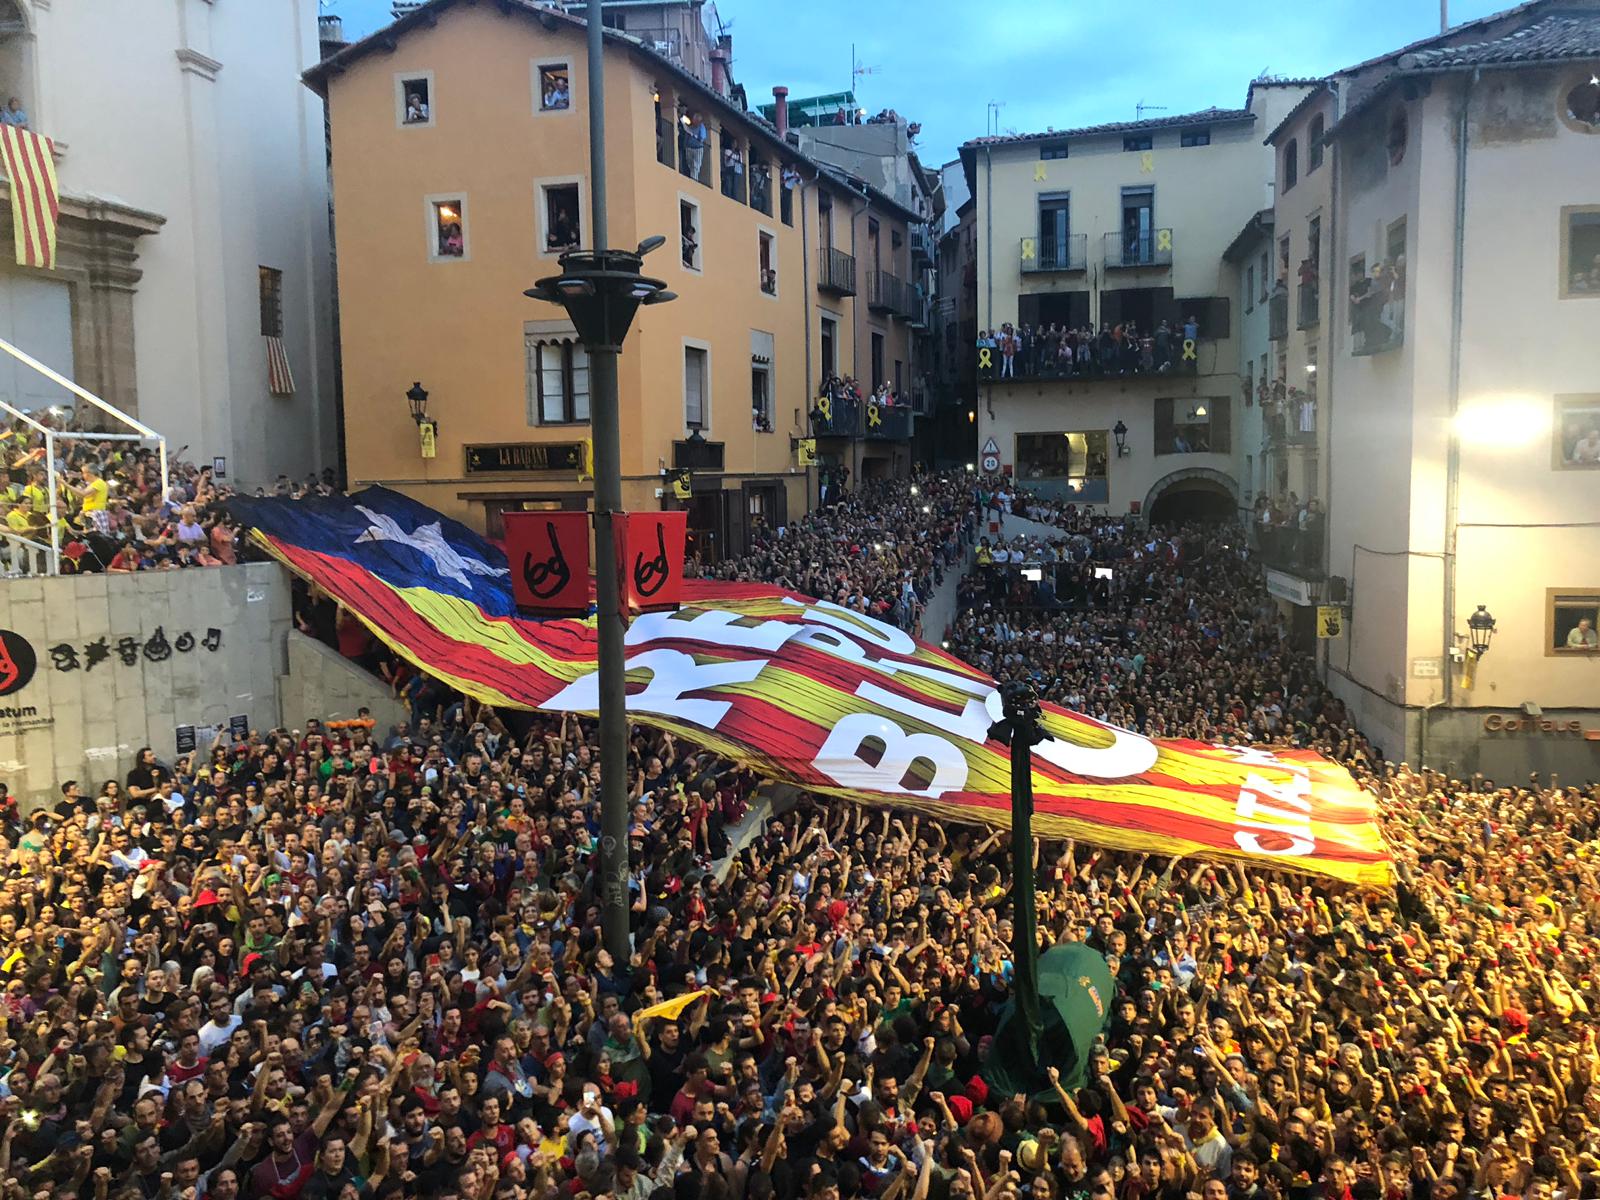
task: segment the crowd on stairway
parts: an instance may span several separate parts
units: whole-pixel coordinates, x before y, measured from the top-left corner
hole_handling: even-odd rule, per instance
[[[1356,732],[1285,638],[1248,550],[1221,527],[1149,531],[1100,514],[1038,504],[957,473],[862,487],[704,574],[781,583],[913,625],[927,589],[976,555],[950,648],[1005,679],[1029,676],[1046,696],[1151,734],[1313,746],[1339,758],[1376,794],[1399,877],[1394,891],[1369,892],[1222,861],[1154,858],[1047,840],[1036,848],[1039,925],[1044,944],[1080,940],[1104,954],[1117,985],[1102,1036],[1035,1096],[992,1092],[983,1072],[1011,979],[1010,861],[1003,834],[812,796],[773,816],[759,780],[718,755],[641,725],[629,737],[631,951],[613,959],[599,939],[597,740],[590,721],[492,710],[437,685],[408,688],[409,720],[386,730],[363,718],[260,731],[169,762],[141,749],[114,778],[61,782],[58,802],[32,812],[0,800],[0,1184],[7,1200],[379,1200],[1326,1200],[1573,1200],[1600,1195],[1600,1056],[1594,1030],[1600,791],[1552,780],[1455,780],[1388,761]],[[1057,532],[1014,557],[1004,508],[1047,518]],[[1020,589],[1011,574],[1048,562],[1052,595]]]

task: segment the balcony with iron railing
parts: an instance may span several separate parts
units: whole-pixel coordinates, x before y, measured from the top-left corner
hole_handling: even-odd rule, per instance
[[[711,187],[711,157],[717,152],[712,148],[709,132],[702,127],[697,135],[693,127],[682,125],[680,120],[678,138],[678,168],[681,174],[707,187]]]
[[[911,286],[906,289],[908,301],[908,309],[905,315],[907,322],[913,329],[922,330],[928,329],[933,325],[932,299],[921,286]]]
[[[834,437],[859,438],[862,434],[863,421],[861,401],[856,396],[821,396],[815,401],[810,414],[811,433],[817,437]]]
[[[1314,279],[1308,282],[1301,282],[1297,298],[1297,329],[1304,330],[1316,327],[1320,320],[1319,304],[1320,290],[1318,282]]]
[[[628,28],[626,33],[642,42],[646,48],[679,65],[683,65],[683,37],[681,29],[668,27],[666,28]]]
[[[1085,272],[1087,265],[1087,234],[1078,234],[1061,237],[1023,237],[1020,242],[1020,268],[1023,273],[1065,272]]]
[[[842,296],[852,296],[856,294],[856,261],[852,255],[830,247],[823,247],[819,251],[818,289]]]
[[[1002,346],[977,346],[974,350],[978,379],[983,382],[1070,380],[1077,382],[1115,381],[1122,382],[1134,377],[1197,376],[1200,352],[1206,343],[1204,338],[1187,339],[1180,329],[1142,339],[1089,338],[1085,341],[1036,339],[1029,344],[1019,344],[1008,359]]]
[[[1266,567],[1285,572],[1303,579],[1319,580],[1325,576],[1326,562],[1323,529],[1324,520],[1319,514],[1307,516],[1304,529],[1296,519],[1282,524],[1253,525],[1254,557]]]
[[[911,406],[903,404],[889,405],[878,404],[868,400],[864,406],[863,413],[864,436],[870,440],[908,440],[913,434],[914,416]]]
[[[907,306],[904,297],[904,282],[893,274],[880,270],[868,272],[868,307],[873,311],[904,315]]]
[[[1287,338],[1289,323],[1288,319],[1289,305],[1287,289],[1281,286],[1271,294],[1269,301],[1269,339],[1273,341],[1281,341]]]
[[[1108,269],[1165,268],[1172,265],[1173,231],[1169,228],[1135,232],[1112,232],[1104,234],[1104,265]]]
[[[677,123],[667,116],[659,114],[656,119],[656,155],[658,163],[671,167],[676,166],[674,151],[678,128]]]
[[[920,258],[924,265],[931,266],[935,264],[935,253],[934,236],[928,224],[914,224],[909,227],[911,253],[914,261]]]

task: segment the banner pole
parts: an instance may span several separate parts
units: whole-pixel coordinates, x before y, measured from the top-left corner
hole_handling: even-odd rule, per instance
[[[1027,683],[1013,683],[1001,688],[1004,719],[990,728],[990,735],[1008,744],[1010,753],[1012,816],[1011,829],[1013,928],[1012,979],[1017,1015],[1025,1031],[1029,1062],[1037,1069],[1042,1033],[1042,1019],[1038,983],[1038,942],[1031,825],[1034,803],[1031,775],[1033,746],[1050,737],[1041,727],[1041,706],[1034,691]]]
[[[596,596],[601,825],[600,872],[603,942],[619,971],[626,971],[631,956],[630,937],[627,752],[628,744],[625,698],[624,631],[617,572],[615,518],[622,506],[621,481],[617,337],[587,346],[594,394],[591,413],[594,463],[593,485],[596,544]],[[601,0],[587,0],[586,19],[593,248],[600,253],[608,246],[608,225],[605,144],[603,26]]]

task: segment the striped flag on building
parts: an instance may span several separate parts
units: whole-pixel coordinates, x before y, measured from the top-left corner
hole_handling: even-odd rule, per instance
[[[289,360],[282,337],[268,335],[264,339],[267,349],[269,389],[270,393],[277,396],[290,396],[296,392]]]
[[[0,125],[0,154],[10,185],[16,258],[17,264],[49,270],[55,269],[59,199],[51,139],[14,125]]]

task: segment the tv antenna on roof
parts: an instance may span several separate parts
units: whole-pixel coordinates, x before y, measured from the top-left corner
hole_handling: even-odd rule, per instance
[[[1151,104],[1147,104],[1142,99],[1136,103],[1136,120],[1144,120],[1144,114],[1148,111],[1167,111],[1168,106]]]
[[[990,100],[986,106],[987,113],[986,120],[986,135],[997,136],[1000,131],[1000,117],[999,110],[1006,106],[1007,102]]]

